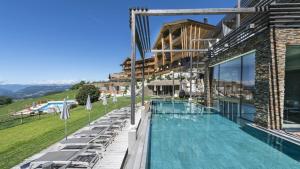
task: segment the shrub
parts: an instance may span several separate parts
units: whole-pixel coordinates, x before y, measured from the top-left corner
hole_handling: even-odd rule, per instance
[[[84,81],[82,81],[78,83],[73,85],[70,89],[72,90],[76,90],[79,89],[87,83]]]
[[[172,79],[168,74],[165,78],[168,80],[172,80]]]
[[[79,105],[85,105],[87,100],[88,95],[90,95],[91,102],[96,102],[98,99],[100,94],[97,88],[93,85],[85,85],[81,87],[78,92],[76,96],[76,99]]]
[[[4,96],[0,96],[0,105],[12,104],[10,103],[12,103],[12,99],[9,97]]]

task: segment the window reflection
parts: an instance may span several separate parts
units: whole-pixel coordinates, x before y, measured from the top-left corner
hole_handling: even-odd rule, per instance
[[[255,110],[254,102],[255,82],[255,57],[254,53],[247,55],[242,57],[242,77],[241,96],[241,116],[246,119],[253,121],[254,120]]]
[[[253,99],[255,88],[255,53],[251,53],[227,62],[217,65],[212,68],[212,88],[213,106],[219,108],[220,112],[226,114],[230,114],[233,116],[240,116],[248,120],[253,121],[255,113],[254,99]]]
[[[214,66],[216,67],[213,67],[211,71],[213,75],[212,74],[212,78],[213,76],[211,86],[212,90],[213,106],[215,108],[219,110],[220,109],[219,104],[218,96],[219,96],[218,88],[219,78],[219,66]]]

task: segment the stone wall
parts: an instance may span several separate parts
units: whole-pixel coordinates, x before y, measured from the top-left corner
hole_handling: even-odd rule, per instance
[[[271,27],[270,32],[272,59],[273,83],[274,85],[272,93],[273,97],[271,97],[272,102],[274,103],[272,113],[273,117],[270,122],[272,127],[270,128],[280,129],[282,128],[283,120],[284,107],[285,79],[285,71],[286,53],[286,49],[287,45],[300,45],[300,28],[272,28]]]
[[[285,63],[286,51],[287,45],[300,45],[300,28],[271,28],[256,35],[244,42],[222,53],[215,57],[210,59],[207,63],[210,66],[237,56],[255,49],[256,57],[256,74],[255,83],[256,89],[254,98],[255,100],[256,113],[255,124],[272,129],[282,129],[284,108]],[[209,73],[209,67],[207,67],[205,77],[206,92],[207,98],[207,105],[211,107],[211,97]]]

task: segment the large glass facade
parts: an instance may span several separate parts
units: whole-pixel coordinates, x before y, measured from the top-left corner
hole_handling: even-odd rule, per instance
[[[212,90],[213,106],[218,109],[221,113],[226,114],[233,116],[240,116],[245,119],[252,121],[254,120],[255,112],[255,108],[253,98],[255,90],[255,54],[254,52],[220,64],[212,67]]]
[[[285,73],[285,92],[284,113],[284,127],[293,127],[300,128],[298,127],[300,126],[295,124],[300,124],[300,75],[300,45],[290,45],[292,46],[287,46]]]

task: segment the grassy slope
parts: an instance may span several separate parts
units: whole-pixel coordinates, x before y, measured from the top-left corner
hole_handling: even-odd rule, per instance
[[[53,115],[48,117],[25,124],[3,130],[0,130],[0,168],[3,169],[9,168],[21,162],[26,158],[38,152],[56,142],[64,138],[64,123],[57,115]],[[68,121],[68,134],[72,133],[79,129],[88,124],[88,112],[81,106],[71,110],[71,117]],[[95,119],[105,114],[103,105],[99,102],[93,104],[93,109],[91,113],[91,118]],[[130,97],[123,97],[118,99],[118,103],[114,106],[109,99],[108,112],[118,107],[122,107],[126,106],[130,104]]]
[[[1,116],[10,114],[11,112],[15,112],[31,106],[33,102],[35,102],[43,100],[62,100],[68,96],[69,96],[69,99],[74,99],[77,92],[77,90],[72,90],[68,91],[51,95],[41,97],[37,98],[20,100],[8,105],[2,106],[0,108],[0,119],[1,117]]]

